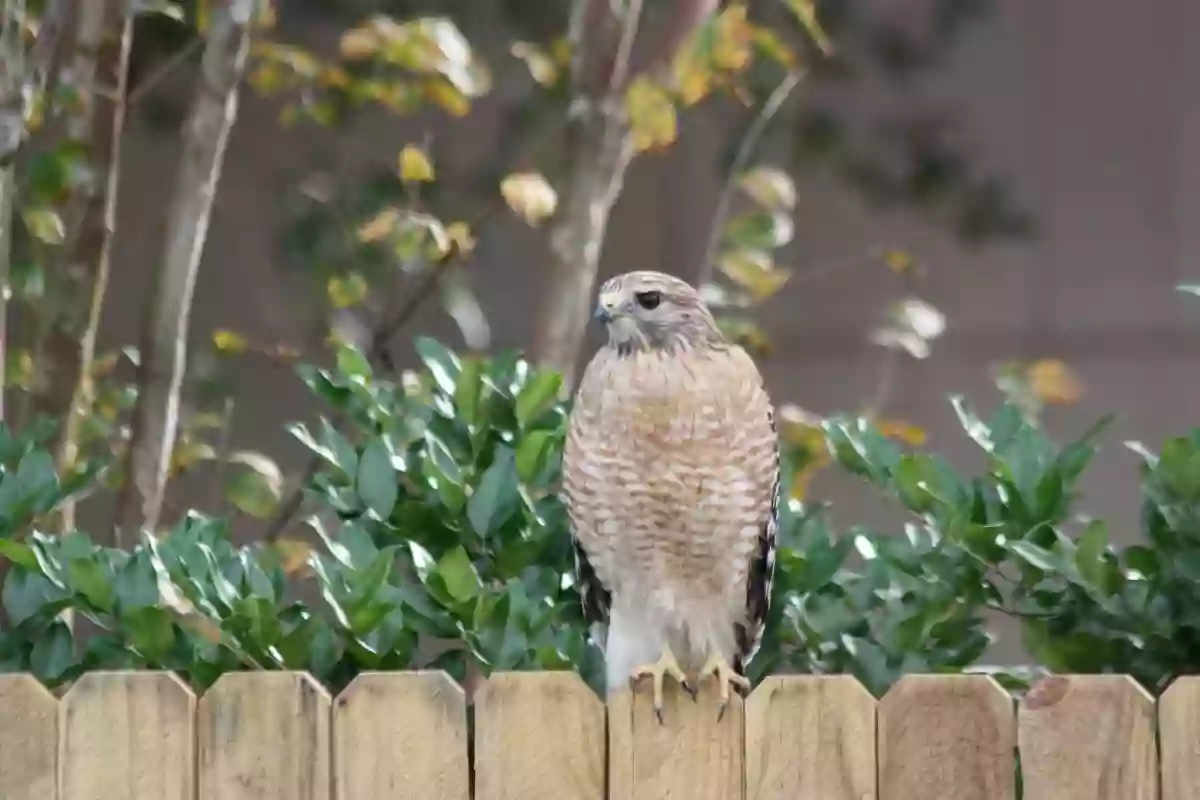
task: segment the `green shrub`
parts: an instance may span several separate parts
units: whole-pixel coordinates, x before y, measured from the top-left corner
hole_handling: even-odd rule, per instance
[[[514,354],[462,358],[429,339],[416,342],[425,368],[393,382],[374,375],[361,354],[343,348],[336,369],[303,368],[301,376],[332,412],[316,425],[289,428],[320,462],[306,485],[307,522],[323,545],[306,556],[322,600],[310,606],[294,599],[281,548],[270,544],[232,545],[224,521],[192,513],[161,539],[147,536],[131,551],[99,548],[80,532],[57,538],[39,533],[38,522],[66,496],[95,483],[96,464],[61,482],[40,445],[46,432],[0,437],[0,556],[13,566],[2,590],[9,628],[0,633],[0,670],[29,670],[51,685],[95,668],[140,667],[174,669],[202,688],[230,669],[304,669],[337,688],[362,670],[434,667],[461,678],[470,670],[575,668],[598,688],[602,657],[588,637],[573,586],[569,534],[556,490],[568,406],[559,401],[559,376],[535,370]],[[1143,451],[1145,542],[1117,551],[1108,544],[1103,524],[1078,517],[1076,484],[1094,454],[1103,422],[1075,443],[1057,446],[1010,404],[985,421],[955,400],[962,427],[988,457],[983,474],[965,479],[935,454],[907,452],[864,419],[828,419],[822,434],[835,463],[895,500],[911,517],[898,536],[854,528],[835,534],[827,508],[791,501],[782,508],[775,600],[763,648],[751,665],[754,679],[772,672],[852,673],[879,694],[901,674],[975,669],[990,641],[985,618],[997,610],[1020,618],[1025,640],[1040,666],[1060,671],[1132,673],[1152,689],[1200,660],[1195,608],[1200,606],[1200,431],[1167,443],[1158,457]],[[60,615],[67,608],[99,629],[78,642]],[[784,445],[785,487],[808,455]]]

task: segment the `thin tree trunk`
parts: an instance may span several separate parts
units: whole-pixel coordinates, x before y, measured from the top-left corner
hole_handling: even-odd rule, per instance
[[[585,335],[591,291],[597,275],[601,251],[610,213],[622,188],[624,175],[634,151],[619,98],[643,7],[642,0],[630,0],[616,24],[618,45],[612,52],[607,25],[597,25],[597,16],[609,5],[601,0],[578,0],[573,10],[570,36],[573,46],[572,75],[574,100],[565,137],[567,170],[561,205],[548,230],[550,257],[547,266],[547,278],[535,319],[536,326],[531,355],[536,364],[561,372],[569,384],[573,379],[575,364]],[[591,85],[597,65],[611,64],[599,73],[608,78],[598,91]]]
[[[623,109],[623,93],[632,74],[631,56],[645,0],[627,0],[615,20],[615,49],[610,34],[612,27],[599,17],[619,5],[605,0],[577,0],[571,17],[573,114],[566,133],[566,174],[560,209],[550,224],[547,277],[536,316],[536,327],[531,353],[534,362],[562,373],[567,384],[573,383],[576,363],[585,337],[590,303],[611,212],[620,194],[633,149]],[[668,62],[679,45],[717,7],[717,0],[674,0],[672,22],[645,68],[651,69]],[[595,86],[597,71],[603,80],[598,90]]]
[[[64,262],[58,278],[62,279],[63,313],[52,323],[45,351],[52,366],[52,382],[42,410],[55,419],[64,420],[58,436],[56,453],[60,469],[70,469],[77,459],[79,427],[89,412],[93,401],[92,371],[96,342],[109,275],[111,246],[115,231],[121,142],[125,114],[126,84],[133,33],[132,16],[127,14],[124,0],[97,0],[83,4],[77,31],[72,74],[81,87],[86,107],[69,121],[67,128],[68,136],[86,147],[95,179],[70,210],[68,228],[71,237],[64,251]],[[75,525],[75,502],[68,499],[60,509],[60,529],[66,532]]]
[[[188,322],[195,283],[227,141],[236,118],[238,86],[243,76],[249,44],[249,34],[257,4],[256,0],[228,0],[216,7],[203,57],[200,80],[185,127],[182,159],[167,219],[164,253],[145,314],[139,373],[139,394],[134,416],[126,483],[119,498],[114,534],[118,542],[156,528],[163,501],[169,460],[177,431],[180,388],[185,369]]]

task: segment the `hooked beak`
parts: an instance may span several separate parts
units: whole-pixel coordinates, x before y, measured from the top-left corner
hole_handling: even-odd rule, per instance
[[[607,325],[613,321],[615,317],[613,310],[602,304],[598,304],[593,314],[593,319],[597,322],[603,325]]]

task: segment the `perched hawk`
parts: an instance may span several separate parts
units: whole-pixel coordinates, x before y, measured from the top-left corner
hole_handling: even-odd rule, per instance
[[[718,681],[721,715],[729,701],[731,684],[748,690],[743,668],[758,647],[769,603],[774,565],[778,490],[778,445],[770,402],[757,369],[745,350],[723,338],[704,302],[689,284],[667,275],[649,271],[624,274],[603,284],[595,316],[606,326],[609,340],[588,365],[573,404],[563,463],[563,493],[574,537],[578,583],[586,615],[605,653],[609,693],[649,675],[653,680],[654,707],[661,721],[664,676],[669,675],[695,696],[696,680],[712,676]]]

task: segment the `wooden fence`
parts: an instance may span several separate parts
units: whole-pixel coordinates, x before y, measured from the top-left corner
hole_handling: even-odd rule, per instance
[[[994,681],[982,676],[909,676],[877,703],[852,677],[776,677],[768,679],[743,703],[736,699],[719,725],[711,687],[705,686],[697,702],[669,691],[663,726],[654,717],[646,691],[621,693],[605,706],[575,675],[563,673],[505,673],[488,680],[474,697],[474,742],[471,748],[464,691],[441,672],[379,673],[362,675],[335,699],[305,673],[241,673],[227,675],[200,698],[169,672],[87,673],[58,699],[28,675],[0,676],[0,800],[469,800],[540,800],[981,800],[1013,800],[1017,797],[1015,755],[1019,748],[1025,800],[1193,800],[1200,796],[1200,676],[1178,679],[1158,703],[1124,676],[1074,676],[1045,678],[1017,704]]]

